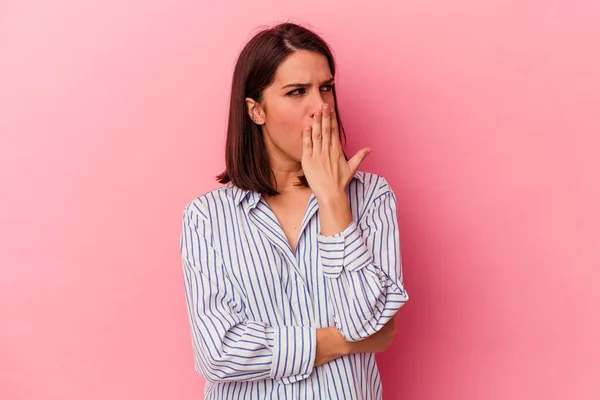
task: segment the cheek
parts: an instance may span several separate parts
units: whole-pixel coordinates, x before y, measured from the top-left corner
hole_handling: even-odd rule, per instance
[[[287,129],[291,129],[298,126],[302,123],[305,112],[301,107],[290,104],[281,104],[277,108],[273,110],[269,118],[271,125],[277,126],[279,128]]]
[[[267,116],[267,124],[271,139],[277,147],[296,158],[300,159],[302,152],[302,140],[303,130],[308,123],[307,115],[305,110],[298,106],[280,106],[272,108]]]
[[[269,131],[275,133],[280,140],[289,141],[294,141],[299,137],[301,140],[303,128],[308,125],[306,111],[300,107],[287,105],[272,109],[267,119]]]

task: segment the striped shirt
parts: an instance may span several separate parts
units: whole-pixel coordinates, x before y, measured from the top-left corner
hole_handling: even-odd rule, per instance
[[[409,298],[403,284],[396,198],[387,181],[379,175],[358,171],[346,188],[353,220],[343,231],[331,236],[320,235],[318,203],[313,193],[308,203],[301,226],[297,247],[293,252],[274,213],[259,193],[240,189],[230,183],[193,199],[184,207],[180,240],[186,300],[193,346],[195,370],[205,378],[205,399],[382,399],[382,387],[374,353],[354,353],[315,367],[316,328],[335,326],[348,341],[359,341],[377,332]]]

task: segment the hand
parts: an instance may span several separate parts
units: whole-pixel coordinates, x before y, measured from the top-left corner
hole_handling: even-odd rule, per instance
[[[321,328],[316,328],[316,340],[317,342],[315,354],[315,367],[329,362],[343,356],[350,354],[352,343],[347,341],[335,326],[331,327]]]
[[[396,315],[394,315],[379,331],[365,339],[360,341],[351,343],[351,353],[373,353],[385,351],[392,343],[396,333]]]
[[[337,197],[341,195],[364,159],[372,151],[367,148],[360,150],[347,162],[344,156],[339,136],[339,130],[335,112],[325,103],[322,108],[315,112],[312,126],[305,129],[303,136],[303,143],[302,166],[304,174],[317,200]]]

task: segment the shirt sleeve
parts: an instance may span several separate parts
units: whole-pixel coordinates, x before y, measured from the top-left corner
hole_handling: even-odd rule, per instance
[[[273,379],[285,384],[299,381],[308,377],[314,368],[316,345],[316,328],[300,326],[270,326],[262,322],[249,320],[245,315],[243,302],[239,293],[232,284],[225,270],[219,253],[211,244],[210,235],[206,235],[207,225],[199,213],[187,206],[184,210],[180,240],[180,247],[182,258],[187,309],[191,330],[195,369],[208,381],[248,381]]]
[[[359,223],[353,221],[341,232],[331,236],[318,235],[318,242],[321,265],[330,294],[329,299],[333,306],[337,328],[348,341],[359,341],[372,335],[382,328],[409,299],[403,283],[396,197],[386,181]]]

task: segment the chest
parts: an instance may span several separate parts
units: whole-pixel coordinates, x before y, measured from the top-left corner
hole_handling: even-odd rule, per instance
[[[227,242],[221,239],[220,243],[226,244],[223,254],[225,262],[229,269],[228,274],[241,295],[245,311],[249,318],[271,324],[275,323],[293,325],[314,323],[320,326],[329,326],[331,317],[326,305],[327,291],[324,286],[316,243],[316,236],[319,228],[317,200],[313,197],[304,202],[291,203],[267,202],[263,197],[248,213],[242,208],[238,219],[232,218],[232,239]]]
[[[293,252],[295,252],[297,247],[300,231],[305,214],[306,208],[306,204],[300,204],[302,203],[284,205],[275,202],[269,205],[281,228]]]

